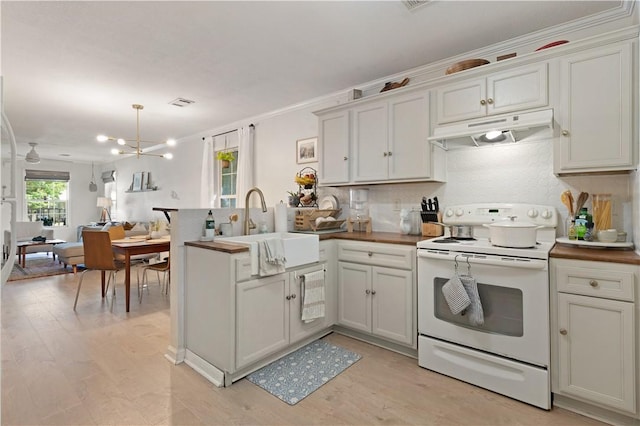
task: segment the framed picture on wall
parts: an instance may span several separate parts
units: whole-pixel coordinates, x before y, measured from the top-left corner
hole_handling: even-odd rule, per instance
[[[133,191],[141,191],[143,188],[143,180],[144,172],[137,172],[133,174],[132,192]]]
[[[313,137],[311,138],[301,139],[296,141],[296,161],[298,164],[314,162],[318,162],[317,151],[317,137]]]

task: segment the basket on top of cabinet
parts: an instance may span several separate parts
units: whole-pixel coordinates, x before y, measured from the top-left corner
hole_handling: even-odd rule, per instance
[[[341,209],[314,209],[312,210],[298,210],[295,217],[294,228],[297,231],[312,231],[338,229],[346,221],[334,219],[340,214]],[[318,221],[319,218],[323,218]]]

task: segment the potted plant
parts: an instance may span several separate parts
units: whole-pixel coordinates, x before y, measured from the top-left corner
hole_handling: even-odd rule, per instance
[[[223,168],[227,168],[230,166],[230,162],[235,160],[235,155],[234,157],[233,152],[227,151],[221,151],[217,153],[217,159],[221,161],[221,164]]]
[[[293,207],[297,207],[300,203],[300,194],[294,191],[287,191],[288,195],[289,193],[288,200],[289,206]]]

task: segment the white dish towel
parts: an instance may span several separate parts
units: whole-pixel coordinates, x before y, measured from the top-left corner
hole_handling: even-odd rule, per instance
[[[322,270],[304,274],[300,277],[301,285],[301,320],[307,323],[323,317],[325,316],[325,270]]]
[[[285,272],[285,261],[283,244],[281,238],[272,238],[270,239],[264,239],[258,243],[259,253],[259,276],[267,276]]]

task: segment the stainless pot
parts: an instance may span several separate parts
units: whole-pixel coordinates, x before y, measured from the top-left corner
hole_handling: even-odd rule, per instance
[[[513,248],[523,248],[534,247],[536,244],[537,230],[544,227],[528,222],[521,222],[515,221],[513,217],[511,220],[498,222],[490,224],[485,224],[482,226],[489,228],[491,245]]]
[[[473,239],[474,232],[473,225],[450,225],[439,222],[429,222],[443,226],[449,229],[449,233],[451,238],[458,239]]]

